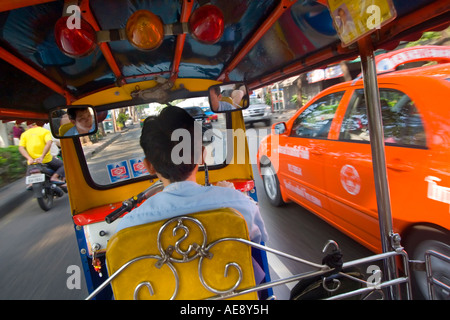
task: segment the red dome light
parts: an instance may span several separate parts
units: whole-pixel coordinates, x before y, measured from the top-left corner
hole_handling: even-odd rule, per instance
[[[220,9],[213,5],[204,5],[193,12],[189,19],[189,26],[191,34],[199,41],[204,42],[210,44],[216,43],[221,37],[223,33],[224,29],[224,18],[222,13]]]
[[[61,51],[67,55],[76,58],[85,56],[91,53],[94,49],[96,45],[96,35],[95,31],[89,23],[82,19],[80,21],[80,29],[72,28],[74,29],[69,29],[67,25],[67,21],[69,17],[61,17],[56,23],[54,32],[55,36],[56,43]]]

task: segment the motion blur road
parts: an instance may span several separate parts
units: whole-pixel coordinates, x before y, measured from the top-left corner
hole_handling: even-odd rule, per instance
[[[72,266],[78,266],[82,271],[67,195],[55,201],[55,206],[47,213],[40,209],[35,199],[32,198],[23,202],[12,212],[0,219],[0,299],[84,299],[88,294],[83,276],[81,271],[81,289],[67,287],[68,279],[73,275]],[[335,240],[339,245],[346,261],[369,255],[369,251],[293,202],[281,208],[272,207],[267,200],[261,180],[254,165],[255,178],[260,209],[266,225],[270,238],[266,245],[270,247],[321,264],[323,247],[329,239]],[[272,280],[310,270],[307,266],[282,258],[269,255]],[[280,300],[289,299],[289,291],[293,284],[274,287],[274,293]]]
[[[66,273],[71,264],[81,267],[81,262],[70,212],[68,198],[66,194],[63,198],[55,199],[53,208],[48,213],[40,209],[36,200],[32,198],[22,203],[13,211],[0,220],[0,299],[83,299],[88,295],[83,277],[81,280],[81,289],[68,289],[66,283],[71,274]]]

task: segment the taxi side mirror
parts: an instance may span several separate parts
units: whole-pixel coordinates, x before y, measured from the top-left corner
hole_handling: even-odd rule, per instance
[[[53,137],[60,139],[78,137],[96,133],[98,128],[97,123],[97,116],[95,111],[92,106],[84,105],[78,106],[67,106],[53,110],[50,114],[50,126]]]
[[[282,134],[286,132],[287,130],[286,123],[284,122],[279,122],[272,125],[272,132],[275,134]]]
[[[211,110],[216,113],[221,113],[237,111],[242,110],[248,108],[249,104],[249,100],[248,91],[246,85],[242,82],[236,82],[238,83],[213,85],[214,86],[209,87],[208,92],[210,107]]]

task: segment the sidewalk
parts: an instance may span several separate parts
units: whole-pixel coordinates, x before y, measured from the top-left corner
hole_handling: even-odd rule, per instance
[[[289,120],[298,110],[299,109],[288,109],[283,111],[279,113],[273,113],[273,116],[272,123],[280,122]]]
[[[25,175],[24,177],[13,182],[1,188],[0,189],[0,218],[6,215],[10,212],[15,209],[16,206],[22,203],[26,200],[34,196],[33,191],[26,190]],[[119,138],[121,135],[120,131],[119,133],[113,133],[109,134],[103,139],[98,142],[88,146],[84,146],[83,149],[87,160],[103,149],[112,142]]]
[[[128,129],[125,130],[121,132],[111,133],[110,133],[106,135],[106,137],[99,141],[91,145],[89,145],[83,146],[84,153],[87,161],[89,159],[92,157],[102,150],[111,143],[116,140],[122,135],[120,134],[128,131]]]

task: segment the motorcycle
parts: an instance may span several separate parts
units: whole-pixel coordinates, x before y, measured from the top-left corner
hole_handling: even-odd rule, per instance
[[[44,164],[37,163],[39,164],[31,164],[26,179],[26,184],[31,185],[33,191],[39,205],[44,211],[50,210],[53,206],[53,201],[55,197],[62,197],[67,190],[59,184],[63,184],[62,183],[51,181],[50,179],[54,171],[48,167]]]

